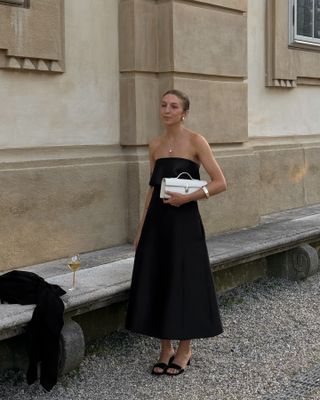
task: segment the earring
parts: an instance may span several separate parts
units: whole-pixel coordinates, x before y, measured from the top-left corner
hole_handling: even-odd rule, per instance
[[[184,121],[185,117],[183,115],[182,117],[182,121]]]

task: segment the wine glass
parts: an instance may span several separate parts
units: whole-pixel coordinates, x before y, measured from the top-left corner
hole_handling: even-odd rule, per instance
[[[80,260],[79,253],[68,258],[68,266],[73,273],[72,287],[68,290],[74,290],[76,286],[76,271],[79,269],[80,265]]]

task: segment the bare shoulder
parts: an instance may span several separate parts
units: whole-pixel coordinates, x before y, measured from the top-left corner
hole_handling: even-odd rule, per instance
[[[191,141],[195,149],[200,150],[204,148],[207,148],[209,145],[207,141],[203,135],[199,133],[190,131],[190,135]]]

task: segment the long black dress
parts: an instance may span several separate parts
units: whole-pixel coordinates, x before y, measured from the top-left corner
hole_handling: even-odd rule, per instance
[[[197,202],[193,201],[178,207],[163,203],[159,196],[162,177],[176,177],[179,173],[186,171],[194,178],[199,179],[199,165],[195,162],[186,158],[174,157],[156,159],[155,166],[149,183],[154,189],[136,251],[125,327],[131,331],[162,339],[175,339],[184,340],[196,338],[212,337],[221,333],[222,329],[216,297],[211,274],[204,230],[198,208]]]

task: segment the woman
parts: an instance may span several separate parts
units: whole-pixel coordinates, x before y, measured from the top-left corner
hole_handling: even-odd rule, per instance
[[[216,336],[222,332],[222,328],[213,284],[202,222],[198,211],[197,200],[204,199],[226,190],[226,182],[223,174],[213,155],[210,147],[204,137],[185,128],[183,122],[189,110],[189,98],[183,93],[176,90],[170,90],[163,95],[160,110],[161,119],[165,127],[165,133],[153,140],[149,146],[149,154],[151,174],[150,185],[146,198],[144,212],[134,242],[136,251],[126,323],[126,329],[161,339],[161,351],[159,359],[152,369],[153,374],[177,375],[182,373],[190,363],[191,353],[191,339]],[[201,163],[211,179],[206,187],[185,195],[167,191],[170,197],[164,200],[159,197],[162,177],[175,177],[182,172],[187,172],[195,179],[199,179],[199,169]],[[179,345],[175,353],[171,340],[179,340]]]

